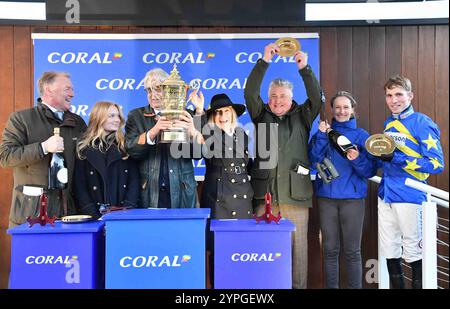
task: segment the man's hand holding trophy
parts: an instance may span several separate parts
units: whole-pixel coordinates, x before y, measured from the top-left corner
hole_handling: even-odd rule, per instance
[[[180,76],[175,63],[174,66],[169,76],[161,85],[162,96],[161,101],[161,111],[156,125],[155,126],[158,131],[160,136],[159,143],[170,143],[174,142],[185,143],[189,141],[194,126],[193,117],[186,111],[187,99],[187,92],[190,87],[180,77]]]
[[[264,51],[263,60],[267,62],[271,61],[275,54],[277,54],[282,57],[290,57],[294,56],[295,61],[299,69],[303,69],[307,64],[307,54],[301,51],[301,46],[299,41],[294,38],[284,37],[277,40],[277,41],[266,46]]]
[[[395,142],[393,138],[385,134],[374,134],[367,139],[365,143],[366,150],[374,156],[379,158],[384,161],[391,161],[393,157],[395,149]]]

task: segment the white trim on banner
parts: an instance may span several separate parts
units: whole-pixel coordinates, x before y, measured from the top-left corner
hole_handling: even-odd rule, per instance
[[[170,34],[101,34],[94,33],[92,34],[54,33],[32,33],[32,39],[90,39],[94,40],[98,39],[123,40],[146,39],[169,39],[167,40],[176,39],[247,39],[270,38],[292,37],[304,39],[315,38],[319,38],[319,33],[241,33],[237,34],[229,33],[215,33],[207,34],[203,33],[193,34],[184,33]]]

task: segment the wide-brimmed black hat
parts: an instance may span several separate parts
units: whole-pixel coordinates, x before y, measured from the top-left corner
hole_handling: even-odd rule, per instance
[[[217,94],[212,97],[210,105],[206,112],[208,117],[216,110],[225,107],[231,106],[236,112],[237,116],[239,116],[243,114],[245,110],[245,105],[233,103],[230,99],[226,94]]]

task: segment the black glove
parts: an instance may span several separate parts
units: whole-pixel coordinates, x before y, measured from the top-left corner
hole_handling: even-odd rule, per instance
[[[391,162],[392,158],[393,160],[394,154],[393,152],[389,154],[381,154],[380,157],[381,160],[387,162]]]

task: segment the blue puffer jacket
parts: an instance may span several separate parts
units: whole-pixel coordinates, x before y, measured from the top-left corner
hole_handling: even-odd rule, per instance
[[[364,147],[365,142],[369,135],[365,130],[356,126],[356,120],[353,118],[345,122],[338,122],[333,119],[331,127],[347,137],[353,144],[357,145],[360,155],[355,160],[351,161],[341,156],[329,142],[327,134],[319,131],[313,136],[309,145],[309,154],[311,163],[314,168],[318,162],[323,162],[324,158],[329,158],[340,175],[328,184],[324,183],[320,178],[316,178],[315,184],[314,184],[317,197],[324,197],[334,199],[358,199],[365,198],[367,194],[367,179],[375,175],[377,167],[377,163],[366,151]]]

